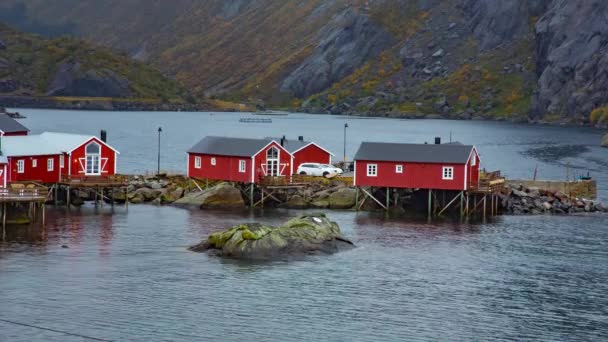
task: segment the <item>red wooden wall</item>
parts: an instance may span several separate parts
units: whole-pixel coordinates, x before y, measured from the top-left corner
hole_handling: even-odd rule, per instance
[[[331,154],[327,152],[315,145],[308,145],[308,146],[294,154],[294,158],[293,173],[295,174],[299,166],[304,163],[314,163],[331,164]]]

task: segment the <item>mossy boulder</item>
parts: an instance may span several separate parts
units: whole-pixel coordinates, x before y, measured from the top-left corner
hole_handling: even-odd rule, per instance
[[[601,146],[604,147],[608,148],[608,134],[604,135],[604,136],[602,140]]]
[[[329,207],[332,209],[350,209],[354,207],[356,202],[357,191],[352,188],[343,188],[329,195]]]
[[[198,207],[202,209],[242,209],[246,207],[244,200],[239,189],[232,185],[227,183],[222,183],[200,192],[191,193],[174,202],[175,205],[184,206],[191,206]]]
[[[290,197],[288,201],[287,202],[286,207],[292,209],[304,209],[308,207],[308,202],[300,195],[295,195],[291,197]]]
[[[296,258],[308,255],[323,254],[331,254],[348,249],[353,248],[354,244],[343,237],[337,224],[331,221],[324,214],[297,217],[276,228],[260,224],[243,224],[235,226],[225,231],[211,234],[206,240],[195,246],[190,247],[190,250],[197,252],[210,252],[215,255],[232,258],[247,260],[267,260]]]

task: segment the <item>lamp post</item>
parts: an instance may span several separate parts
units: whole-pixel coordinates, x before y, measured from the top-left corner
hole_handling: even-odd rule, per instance
[[[344,126],[344,162],[348,161],[347,160],[346,149],[346,132],[349,127],[348,123],[345,123]]]
[[[158,156],[157,163],[158,161],[157,168],[157,175],[161,174],[160,173],[160,160],[161,152],[160,154],[161,143],[161,139],[162,127],[159,127],[158,130]]]

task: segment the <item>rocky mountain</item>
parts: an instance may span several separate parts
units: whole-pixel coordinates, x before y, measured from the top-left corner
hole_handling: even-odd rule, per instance
[[[42,34],[68,34],[93,40],[146,61],[186,85],[198,95],[320,112],[405,116],[435,114],[466,119],[476,117],[518,120],[588,122],[591,113],[608,105],[607,78],[608,2],[601,0],[334,0],[175,0],[171,1],[121,0],[57,0],[50,6],[45,0],[4,0],[0,6],[0,19],[18,27]]]
[[[45,39],[38,36],[19,32],[0,24],[0,95],[12,97],[26,96],[73,97],[93,97],[143,99],[184,100],[187,94],[177,82],[167,79],[158,71],[126,56],[117,54],[107,48],[97,46],[72,38]]]

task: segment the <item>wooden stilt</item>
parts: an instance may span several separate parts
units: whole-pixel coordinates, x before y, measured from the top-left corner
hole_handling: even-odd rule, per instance
[[[431,219],[432,217],[432,191],[430,188],[428,191],[428,218]]]
[[[487,196],[488,195],[484,194],[483,199],[483,220],[486,221],[487,202]]]
[[[357,187],[356,190],[356,196],[355,200],[356,202],[355,207],[357,211],[360,209],[359,206],[359,187]]]
[[[67,186],[66,189],[66,205],[69,211],[71,204],[70,198],[71,194],[71,191],[69,186]]]
[[[461,206],[462,204],[462,196],[463,192],[462,192],[458,194],[439,212],[437,216],[439,216],[449,208],[454,202],[460,198],[461,200]],[[462,214],[462,208],[460,208],[461,212]]]
[[[57,206],[58,204],[58,196],[59,184],[55,184],[53,188],[54,201],[54,205]]]
[[[460,195],[460,217],[462,221],[464,214],[464,190]]]
[[[388,210],[390,207],[390,188],[387,188],[386,191],[386,209]]]
[[[127,211],[128,211],[129,203],[129,194],[128,187],[125,187],[124,189],[125,195],[125,199],[126,199],[125,203]]]
[[[250,196],[249,194],[250,200],[250,207],[253,208],[254,206],[254,189],[255,185],[256,184],[252,183],[250,185]]]
[[[43,202],[41,205],[42,209],[41,207],[42,224],[43,228],[46,224],[46,212],[45,205]]]
[[[387,209],[382,202],[381,202],[377,199],[370,193],[365,190],[366,189],[361,189],[361,191],[365,193],[367,196],[367,198],[371,198],[373,200],[379,205],[386,210]],[[363,205],[363,204],[364,203],[360,204]]]
[[[7,211],[7,207],[6,203],[3,203],[2,216],[2,240],[5,241],[6,241],[6,221]]]

